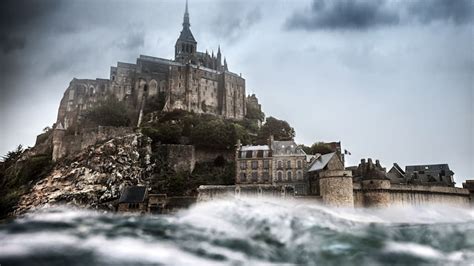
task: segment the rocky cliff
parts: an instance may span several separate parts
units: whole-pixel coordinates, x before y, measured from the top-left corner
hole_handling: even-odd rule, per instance
[[[52,204],[68,204],[90,208],[105,209],[112,210],[115,202],[120,196],[120,191],[124,186],[135,185],[146,185],[153,170],[154,165],[150,162],[151,150],[151,139],[139,133],[135,133],[112,139],[104,143],[89,147],[76,155],[57,164],[51,172],[44,178],[35,183],[30,192],[22,196],[15,210],[15,214],[21,214],[30,209]]]

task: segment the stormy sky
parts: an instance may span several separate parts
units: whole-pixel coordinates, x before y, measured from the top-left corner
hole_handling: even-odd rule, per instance
[[[198,43],[198,50],[216,51],[219,43],[231,70],[246,77],[247,93],[257,93],[266,114],[288,121],[296,129],[296,142],[308,145],[316,141],[342,141],[343,147],[353,154],[347,158],[348,165],[356,165],[361,158],[377,158],[389,169],[394,161],[402,165],[448,163],[455,173],[457,185],[474,175],[474,0],[409,0],[363,1],[327,0],[275,1],[265,0],[231,1],[189,0],[191,28]],[[140,54],[172,59],[174,43],[180,33],[185,1],[136,0],[132,1],[92,0],[3,0],[0,5],[0,120],[1,128],[0,155],[20,144],[31,146],[43,128],[55,122],[60,99],[72,78],[109,78],[109,68],[118,61],[134,63]]]

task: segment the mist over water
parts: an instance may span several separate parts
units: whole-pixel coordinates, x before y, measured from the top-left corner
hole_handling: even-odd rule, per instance
[[[351,209],[334,209],[296,201],[245,198],[213,201],[201,203],[172,215],[140,216],[112,214],[61,207],[40,210],[4,224],[0,224],[0,264],[5,265],[228,265],[290,264],[328,265],[363,264],[378,265],[393,264],[468,265],[474,262],[474,210],[445,206],[392,208],[383,210]]]

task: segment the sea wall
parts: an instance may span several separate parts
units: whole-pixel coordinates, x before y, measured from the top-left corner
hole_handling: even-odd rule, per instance
[[[368,198],[367,195],[379,194],[384,196],[383,198],[388,200],[386,206],[397,206],[418,205],[441,204],[445,205],[468,206],[470,205],[469,191],[465,189],[460,188],[431,186],[409,185],[399,185],[393,184],[388,188],[372,190],[363,188],[360,184],[354,182],[354,207],[366,207],[372,203],[367,200],[373,200],[373,197]]]

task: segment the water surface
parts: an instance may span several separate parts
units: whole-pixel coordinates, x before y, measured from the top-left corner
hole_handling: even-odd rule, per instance
[[[444,206],[397,208],[383,210],[335,209],[300,202],[247,198],[223,200],[201,203],[172,215],[152,216],[139,216],[105,213],[60,207],[39,210],[0,226],[0,264],[5,265],[246,265],[288,264],[321,265],[471,265],[474,261],[474,211]]]

